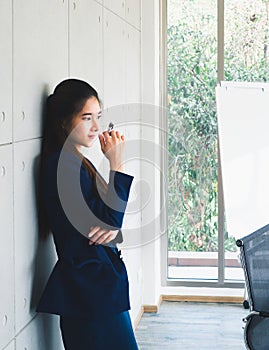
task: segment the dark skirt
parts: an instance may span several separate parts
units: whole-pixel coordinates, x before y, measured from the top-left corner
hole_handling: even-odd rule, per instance
[[[64,345],[66,350],[138,350],[138,347],[135,338],[130,318],[128,310],[107,318],[98,320],[88,320],[71,317],[60,316],[60,327]]]

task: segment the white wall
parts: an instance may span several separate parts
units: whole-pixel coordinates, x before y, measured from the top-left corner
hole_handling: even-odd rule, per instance
[[[136,154],[140,155],[139,136],[140,138],[141,104],[132,104],[141,102],[141,81],[140,51],[141,45],[140,0],[53,0],[49,1],[39,0],[0,0],[0,197],[0,228],[1,232],[0,241],[0,348],[10,350],[20,349],[35,350],[58,350],[62,348],[58,324],[58,316],[34,313],[35,307],[56,259],[54,248],[51,237],[44,243],[38,242],[36,208],[36,175],[41,138],[42,110],[45,97],[50,93],[58,82],[67,77],[77,77],[87,80],[98,90],[104,103],[106,125],[111,119],[126,136],[127,156],[135,149]],[[131,314],[133,322],[143,302],[142,287],[142,250],[140,246],[133,248],[128,244],[129,224],[134,228],[131,232],[139,242],[141,235],[140,226],[142,213],[133,213],[128,212],[125,219],[123,232],[127,243],[121,247],[130,278]],[[140,163],[136,161],[126,161],[125,171],[135,176],[133,188],[139,192]],[[101,152],[96,144],[89,155],[97,166],[101,160]],[[102,163],[100,166],[106,177],[107,166]],[[136,194],[133,190],[130,199],[137,201]]]
[[[162,227],[161,220],[161,212],[162,208],[161,197],[161,187],[160,180],[162,171],[163,172],[160,155],[162,151],[162,146],[160,143],[160,135],[162,132],[160,120],[162,113],[162,108],[160,105],[160,92],[159,88],[160,78],[160,33],[159,29],[160,25],[160,1],[156,0],[147,0],[142,3],[141,57],[142,63],[142,116],[141,121],[142,125],[141,130],[141,170],[143,174],[143,179],[148,183],[150,196],[144,191],[142,191],[142,204],[146,204],[142,210],[141,233],[143,242],[142,249],[143,292],[143,305],[157,305],[160,297],[161,275],[161,249],[160,240]]]

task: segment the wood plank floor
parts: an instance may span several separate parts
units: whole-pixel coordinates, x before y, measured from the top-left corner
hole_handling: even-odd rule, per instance
[[[163,301],[157,314],[151,313],[144,313],[136,329],[135,334],[140,350],[223,350],[244,350],[243,330],[244,324],[241,319],[250,312],[244,309],[242,305],[236,304],[210,303],[176,302]]]

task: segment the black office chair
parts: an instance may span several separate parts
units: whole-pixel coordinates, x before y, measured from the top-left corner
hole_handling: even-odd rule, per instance
[[[240,249],[240,253],[241,263],[244,270],[247,293],[250,310],[250,314],[246,316],[243,320],[246,324],[244,330],[244,338],[247,349],[252,350],[269,350],[269,225],[266,226],[241,239],[237,240],[236,244]]]

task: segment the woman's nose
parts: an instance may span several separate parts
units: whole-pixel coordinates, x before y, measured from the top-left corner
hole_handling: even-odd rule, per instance
[[[99,129],[99,124],[98,120],[94,120],[93,118],[91,129],[94,130],[98,131]]]

